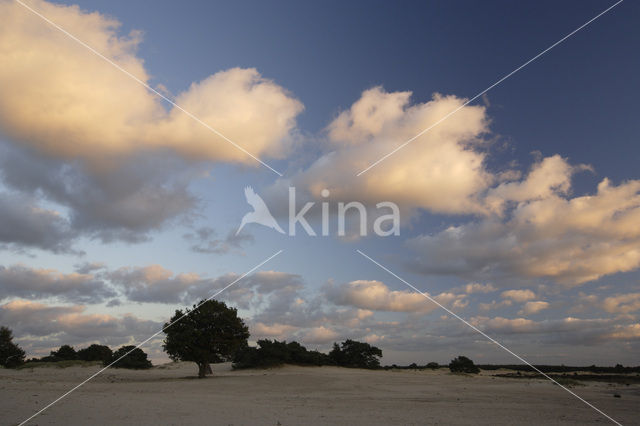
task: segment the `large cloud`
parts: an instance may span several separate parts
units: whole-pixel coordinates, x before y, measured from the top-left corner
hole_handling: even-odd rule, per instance
[[[55,210],[43,208],[34,197],[18,194],[0,192],[0,244],[4,243],[10,249],[19,250],[26,248],[38,248],[48,250],[57,253],[68,253],[73,252],[72,243],[77,234],[71,227],[68,219]]]
[[[31,299],[42,299],[50,297],[54,297],[62,301],[77,303],[99,303],[106,299],[116,296],[116,292],[102,281],[89,274],[77,272],[66,274],[50,269],[36,269],[21,265],[14,265],[9,267],[0,266],[0,300],[15,297]]]
[[[31,354],[45,355],[50,350],[62,344],[83,345],[98,343],[116,346],[138,342],[157,332],[163,324],[157,322],[140,319],[132,315],[126,315],[119,317],[103,314],[93,314],[85,312],[85,307],[80,305],[68,306],[49,305],[25,300],[14,300],[0,306],[0,323],[7,325],[13,330],[17,341],[22,346]]]
[[[564,159],[554,156],[537,163],[524,181],[501,185],[489,192],[488,203],[496,213],[466,224],[450,227],[434,235],[423,235],[409,240],[407,244],[419,254],[412,264],[414,268],[425,273],[452,274],[476,279],[490,277],[546,277],[567,285],[575,285],[594,280],[605,275],[637,269],[640,265],[640,181],[633,180],[614,185],[606,178],[601,181],[595,194],[573,197],[566,195],[570,188],[568,178],[577,168],[569,166]],[[514,208],[507,208],[511,202]]]
[[[477,197],[495,178],[485,170],[482,135],[489,129],[484,106],[466,106],[412,143],[359,177],[356,174],[404,142],[463,104],[465,100],[457,97],[436,95],[428,102],[411,104],[410,99],[411,92],[386,92],[378,86],[363,92],[361,97],[347,110],[343,112],[328,126],[329,152],[316,161],[307,169],[294,176],[289,183],[307,190],[319,200],[322,189],[329,188],[332,199],[361,201],[374,204],[383,201],[393,201],[406,209],[420,208],[443,213],[477,213],[485,210]]]
[[[171,271],[159,265],[151,265],[143,267],[125,267],[106,272],[102,275],[107,279],[131,301],[155,303],[171,303],[190,304],[210,297],[239,278],[240,274],[230,273],[214,278],[210,278],[194,273],[183,273],[175,274]],[[273,293],[277,294],[279,300],[286,301],[302,287],[302,281],[299,275],[275,271],[259,271],[252,275],[244,278],[223,292],[217,298],[229,301],[240,307],[247,309],[253,304],[259,304],[263,296]]]
[[[10,137],[49,155],[67,159],[79,157],[104,166],[120,155],[147,148],[167,148],[190,158],[257,164],[253,159],[176,108],[166,112],[160,99],[134,80],[15,2],[2,2],[0,6],[0,13],[4,18],[0,33],[0,57],[3,65],[0,71],[0,125]],[[295,118],[303,106],[278,85],[261,77],[257,70],[236,68],[212,75],[177,96],[175,101],[182,107],[242,146],[254,155],[283,156],[288,148],[289,133],[295,127]],[[135,32],[123,37],[118,34],[119,22],[98,13],[87,13],[74,6],[63,6],[35,0],[31,6],[145,83],[149,83],[149,74],[136,52],[141,33]]]
[[[56,246],[69,246],[71,237],[83,234],[106,241],[117,239],[133,242],[146,239],[150,231],[157,230],[172,219],[185,214],[196,206],[197,200],[188,190],[189,182],[198,174],[198,168],[187,168],[183,161],[164,154],[135,155],[121,161],[108,170],[101,169],[90,172],[82,165],[76,162],[70,163],[37,155],[20,148],[0,144],[0,170],[5,185],[24,195],[19,196],[25,199],[44,199],[57,209],[50,212],[57,217],[58,229],[70,228],[74,232],[50,232],[50,243],[38,245],[42,248],[56,249]],[[10,200],[0,199],[0,209],[11,209]],[[17,244],[26,244],[16,235],[12,240]]]
[[[108,241],[116,239],[136,242],[148,238],[150,232],[161,228],[174,218],[183,216],[196,206],[197,200],[188,190],[189,183],[200,176],[213,160],[259,166],[254,159],[176,108],[166,109],[161,99],[123,73],[42,20],[16,2],[0,2],[0,15],[4,17],[0,32],[0,132],[4,142],[0,147],[1,168],[5,185],[30,197],[39,197],[60,206],[59,221],[44,217],[43,211],[36,220],[52,231],[47,242],[39,235],[1,233],[2,240],[17,246],[35,246],[56,251],[70,250],[70,234],[63,229],[67,222],[75,232]],[[253,69],[234,68],[216,73],[194,84],[174,98],[178,104],[256,156],[281,157],[289,152],[295,130],[295,118],[304,107],[285,90]],[[136,50],[141,39],[138,31],[121,37],[118,22],[98,13],[86,13],[76,6],[64,6],[36,0],[29,5],[90,45],[143,82],[150,83],[150,76]],[[0,209],[9,209],[9,201],[0,198]]]
[[[603,318],[585,319],[570,317],[559,319],[536,321],[523,318],[485,317],[479,316],[471,318],[470,323],[491,334],[526,335],[538,335],[537,339],[550,343],[571,343],[585,345],[591,345],[612,340],[628,341],[640,339],[639,325],[628,318]]]

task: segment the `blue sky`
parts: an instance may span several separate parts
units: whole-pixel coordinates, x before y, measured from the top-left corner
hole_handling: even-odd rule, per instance
[[[638,281],[640,238],[634,219],[640,216],[636,107],[639,33],[637,4],[624,2],[498,86],[427,135],[359,178],[354,174],[402,142],[604,10],[614,2],[414,2],[398,6],[387,2],[311,3],[287,2],[153,2],[81,1],[77,10],[64,2],[27,2],[35,9],[215,127],[285,174],[281,179],[216,136],[176,117],[180,114],[21,6],[2,2],[9,23],[0,34],[8,71],[0,74],[0,84],[9,94],[2,102],[0,211],[8,218],[1,229],[0,322],[11,327],[29,353],[41,354],[60,344],[132,343],[147,336],[179,306],[192,303],[281,249],[285,250],[252,279],[221,298],[240,309],[250,326],[253,338],[295,339],[321,350],[344,338],[363,339],[382,347],[387,363],[446,361],[461,352],[485,362],[512,362],[510,356],[487,343],[403,284],[355,252],[358,248],[535,363],[637,364],[640,300]],[[237,239],[233,234],[248,209],[243,192],[245,185],[256,188],[284,227],[287,220],[282,188],[295,185],[301,198],[321,202],[316,190],[323,185],[332,189],[331,202],[362,201],[372,210],[379,201],[397,201],[403,215],[400,236],[354,238],[286,236],[252,224]],[[155,360],[164,359],[157,341],[148,348]],[[359,116],[358,105],[371,107],[379,116]],[[61,323],[61,331],[52,330],[46,323]]]

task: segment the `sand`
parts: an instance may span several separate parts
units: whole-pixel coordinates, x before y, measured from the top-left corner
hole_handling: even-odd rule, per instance
[[[103,424],[148,425],[271,425],[332,424],[355,425],[388,424],[418,425],[611,424],[608,420],[560,388],[544,380],[514,379],[490,377],[496,372],[484,372],[478,376],[458,376],[445,371],[373,371],[327,367],[302,367],[288,366],[267,370],[232,371],[229,364],[214,365],[214,377],[195,379],[196,367],[191,363],[174,363],[143,371],[109,369],[30,422],[34,425],[80,425]],[[2,424],[16,425],[99,369],[98,366],[61,368],[50,367],[18,370],[0,369],[0,409]],[[584,386],[574,386],[572,390],[625,425],[640,424],[640,385],[617,385],[587,382]]]

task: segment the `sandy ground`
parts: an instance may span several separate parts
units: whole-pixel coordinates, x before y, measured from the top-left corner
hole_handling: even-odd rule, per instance
[[[109,369],[31,421],[32,425],[81,425],[104,424],[157,425],[212,425],[389,424],[416,425],[611,424],[608,420],[560,388],[547,381],[499,378],[490,377],[495,372],[484,372],[479,376],[452,375],[445,370],[431,371],[372,371],[326,367],[285,367],[267,370],[232,371],[229,364],[214,365],[214,377],[200,380],[195,378],[196,364],[176,363],[141,371]],[[16,425],[96,371],[99,367],[72,367],[63,369],[48,367],[15,371],[0,369],[0,418],[3,424]],[[571,389],[624,425],[640,424],[640,385],[612,385],[605,383],[589,383]]]

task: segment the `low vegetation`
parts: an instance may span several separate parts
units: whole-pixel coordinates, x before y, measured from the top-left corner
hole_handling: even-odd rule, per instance
[[[41,358],[32,358],[25,362],[25,352],[12,342],[13,337],[11,330],[5,327],[0,327],[0,365],[9,368],[33,368],[53,366],[59,368],[78,366],[108,365],[114,363],[113,367],[118,368],[143,369],[152,368],[152,363],[148,360],[147,355],[143,350],[134,346],[123,346],[114,352],[107,346],[95,344],[77,351],[71,345],[63,345],[58,349],[50,352],[50,354]]]
[[[480,370],[474,363],[472,360],[465,356],[458,356],[452,360],[449,364],[449,368],[451,372],[456,373],[479,374]]]
[[[353,368],[363,368],[372,369],[379,368],[379,359],[382,355],[382,351],[378,348],[367,343],[351,340],[347,340],[341,344],[335,343],[331,352],[327,354],[314,350],[308,350],[298,342],[290,342],[264,339],[257,342],[257,347],[245,346],[236,354],[233,365],[234,369],[251,368],[266,368],[287,364],[318,366],[329,365]]]

